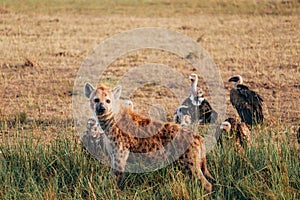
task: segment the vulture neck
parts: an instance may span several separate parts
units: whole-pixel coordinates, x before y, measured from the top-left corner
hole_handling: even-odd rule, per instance
[[[197,79],[193,82],[192,83],[190,87],[190,90],[191,94],[194,98],[197,97],[197,84],[198,80]]]
[[[202,103],[200,102],[199,101],[198,97],[197,84],[198,80],[197,79],[193,82],[192,83],[190,87],[190,90],[191,94],[190,99],[193,105],[196,106],[198,106]]]
[[[236,83],[235,81],[234,88],[234,89],[238,89],[237,88],[238,85],[243,84],[243,81],[241,77]]]

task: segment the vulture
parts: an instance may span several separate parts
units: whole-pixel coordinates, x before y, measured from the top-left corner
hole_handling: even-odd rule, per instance
[[[233,106],[237,111],[242,121],[246,123],[251,126],[254,125],[263,123],[264,117],[262,107],[263,100],[261,96],[254,91],[249,89],[247,86],[243,85],[243,80],[241,76],[237,75],[230,78],[228,82],[233,82],[235,83],[233,87],[230,92],[230,101]]]
[[[214,123],[218,117],[218,113],[214,110],[212,108],[208,101],[205,99],[203,93],[201,89],[197,89],[198,80],[198,76],[195,74],[190,74],[189,78],[191,82],[190,89],[190,96],[184,100],[184,101],[181,106],[180,106],[175,110],[174,117],[174,121],[177,123],[181,124],[181,120],[177,121],[176,122],[176,118],[180,112],[181,117],[182,116],[187,115],[191,116],[191,120],[190,118],[191,123],[195,123],[195,122],[203,124],[208,123]]]
[[[189,127],[187,126],[191,125],[191,117],[188,111],[188,107],[183,105],[182,105],[176,109],[174,115],[174,122],[181,125],[182,126]]]
[[[188,115],[190,115],[188,110],[188,106],[182,105],[180,106],[175,110],[174,115],[174,119],[173,119],[175,123],[180,124],[181,124],[181,123],[183,120],[183,116]]]
[[[123,99],[122,104],[123,102],[123,106],[127,106],[129,108],[133,111],[134,111],[134,107],[133,102],[129,99]]]
[[[234,143],[236,148],[240,149],[241,148],[247,144],[251,142],[251,130],[249,126],[246,123],[237,121],[235,118],[229,118],[222,122],[219,128],[216,133],[216,139],[222,146],[222,141],[234,139],[235,141]]]

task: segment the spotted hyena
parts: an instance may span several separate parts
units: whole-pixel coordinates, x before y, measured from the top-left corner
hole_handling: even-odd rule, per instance
[[[88,83],[84,87],[85,95],[89,100],[90,106],[96,117],[101,128],[102,128],[107,139],[105,142],[105,148],[110,157],[112,170],[118,181],[122,178],[130,152],[131,153],[145,154],[154,158],[158,156],[162,158],[169,158],[174,155],[166,155],[171,152],[183,152],[178,157],[178,162],[191,174],[199,179],[203,183],[205,190],[210,194],[212,190],[212,184],[205,178],[207,177],[213,180],[207,168],[206,159],[206,152],[203,138],[191,130],[174,123],[158,121],[135,113],[130,109],[120,106],[119,99],[121,92],[120,85],[112,89],[102,85],[96,89]],[[172,151],[173,144],[177,144],[176,151]]]
[[[96,117],[92,117],[87,120],[86,127],[86,129],[83,134],[81,138],[82,143],[86,149],[100,161],[105,163],[109,163],[109,160],[107,156],[107,152],[105,150],[105,146],[106,135],[105,137],[104,132],[101,128],[97,121]],[[122,104],[125,108],[126,106],[133,111],[134,107],[133,103],[131,100],[127,99],[122,99]]]

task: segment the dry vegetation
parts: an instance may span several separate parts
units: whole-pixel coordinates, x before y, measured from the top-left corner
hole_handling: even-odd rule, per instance
[[[115,34],[131,29],[143,27],[162,27],[179,32],[193,39],[209,52],[218,67],[226,89],[228,98],[230,85],[226,82],[231,75],[240,74],[244,77],[245,83],[262,95],[269,112],[266,127],[282,137],[286,131],[290,132],[290,143],[296,142],[294,133],[300,122],[299,98],[300,94],[300,38],[299,1],[293,0],[279,1],[235,1],[231,3],[225,0],[221,1],[171,1],[167,0],[151,1],[146,1],[142,4],[137,1],[104,1],[100,3],[96,1],[66,1],[11,1],[1,0],[0,5],[0,94],[1,98],[0,109],[0,134],[11,142],[16,141],[29,135],[40,139],[44,143],[52,142],[56,139],[74,134],[72,103],[73,86],[77,71],[86,57],[103,40]],[[165,64],[171,66],[176,66],[176,70],[186,77],[195,70],[187,64],[185,60],[169,53],[156,50],[142,50],[125,55],[117,60],[107,68],[104,81],[111,86],[129,69],[148,62]],[[165,88],[145,86],[131,95],[138,111],[146,113],[148,106],[152,103],[159,102],[166,105],[166,109],[170,118],[177,102],[172,100],[172,94]],[[227,101],[227,115],[235,115],[229,101]],[[204,91],[208,91],[203,81]],[[148,102],[147,106],[143,105]]]
[[[289,10],[293,10],[292,15],[269,15],[267,11],[263,14],[249,15],[243,13],[239,15],[233,15],[223,14],[232,10],[229,5],[216,14],[202,14],[206,9],[191,3],[184,6],[179,6],[177,1],[171,9],[167,9],[167,5],[173,5],[169,2],[151,3],[138,7],[137,12],[130,12],[134,3],[130,1],[117,5],[103,4],[109,8],[124,9],[124,13],[120,14],[102,12],[97,6],[87,14],[88,10],[78,10],[80,5],[58,3],[49,7],[43,0],[39,3],[28,1],[35,6],[22,2],[14,3],[2,1],[0,28],[1,32],[1,98],[1,116],[12,120],[21,113],[26,113],[26,121],[39,121],[47,126],[43,128],[50,134],[43,134],[51,137],[57,134],[50,126],[58,127],[56,123],[63,125],[72,121],[72,89],[77,71],[88,54],[104,39],[123,31],[141,27],[162,27],[177,31],[186,35],[199,42],[201,46],[209,52],[220,71],[226,90],[229,86],[227,80],[232,74],[241,74],[249,85],[263,96],[270,113],[270,121],[290,125],[298,125],[300,120],[299,105],[300,88],[299,83],[300,72],[299,67],[299,18],[298,14],[299,6],[295,1],[273,4],[266,2],[256,8],[249,7],[249,11],[255,10],[259,13],[264,11],[259,7],[269,5],[265,9],[275,7],[285,13]],[[186,68],[186,63],[179,58],[166,53],[158,53],[154,51],[140,51],[121,58],[110,67],[107,72],[109,79],[114,79],[130,68],[149,62],[155,62],[177,67],[178,71],[186,76],[194,70],[190,67]],[[153,94],[133,95],[132,96],[160,98],[164,97],[153,97]],[[148,11],[153,9],[157,11],[150,19]],[[224,4],[213,1],[211,5],[217,4],[216,9]],[[134,100],[138,107],[143,98]],[[228,101],[228,113],[233,113]],[[146,10],[144,16],[139,10]],[[173,104],[169,112],[177,106]],[[185,12],[194,8],[194,12]],[[166,17],[160,17],[163,12]]]

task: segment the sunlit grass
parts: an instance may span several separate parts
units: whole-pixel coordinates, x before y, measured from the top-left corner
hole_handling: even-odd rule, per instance
[[[161,26],[153,22],[162,20],[161,17],[180,18],[167,21],[177,29],[196,39],[210,51],[220,68],[224,81],[232,73],[238,72],[247,75],[249,85],[261,93],[267,105],[272,109],[270,113],[274,123],[254,130],[253,143],[240,155],[229,146],[222,148],[216,147],[208,155],[209,169],[217,181],[213,188],[212,198],[217,199],[300,199],[299,166],[299,144],[295,144],[295,134],[289,126],[298,125],[297,109],[297,92],[299,87],[296,78],[299,71],[297,47],[297,16],[265,16],[276,15],[299,14],[299,0],[230,1],[226,0],[199,1],[163,0],[88,1],[82,0],[49,1],[37,0],[0,0],[0,8],[3,42],[0,85],[3,97],[0,112],[0,199],[114,199],[118,196],[122,199],[200,199],[205,196],[201,184],[184,174],[174,166],[169,166],[156,172],[141,174],[126,174],[123,191],[116,189],[108,167],[100,164],[78,142],[75,136],[70,105],[72,88],[76,72],[87,52],[105,37],[131,28],[145,26]],[[146,108],[144,103],[149,101],[148,96],[142,92],[153,92],[150,87],[136,95],[137,104],[141,104],[140,108]],[[143,56],[133,56],[132,62],[120,63],[126,66],[142,63]],[[37,65],[29,66],[23,64],[29,55],[37,60]],[[161,51],[157,60],[161,61],[167,58],[174,60],[170,55],[162,56]],[[106,21],[106,16],[116,15],[113,21]],[[150,17],[144,21],[130,16]],[[187,69],[182,67],[182,72],[191,73]],[[172,26],[164,21],[163,26]],[[104,22],[98,20],[104,15]],[[188,19],[194,14],[193,21]],[[250,17],[241,15],[254,15]],[[116,71],[111,72],[116,75]]]
[[[109,167],[102,165],[85,150],[78,141],[76,137],[60,138],[47,145],[36,141],[29,137],[21,142],[9,143],[5,142],[5,135],[0,146],[1,153],[0,160],[0,199],[114,199],[118,197],[123,199],[200,199],[205,197],[202,185],[177,169],[177,166],[169,166],[155,172],[140,174],[134,174],[126,173],[123,182],[124,190],[117,189],[111,176]],[[274,142],[272,132],[269,128],[263,128],[253,134],[253,144],[240,153],[236,152],[229,144],[222,147],[216,146],[208,155],[208,163],[210,171],[216,179],[212,195],[214,199],[298,199],[300,186],[299,177],[299,159],[295,144],[289,144],[289,132],[278,143]],[[65,135],[72,135],[71,131]]]

